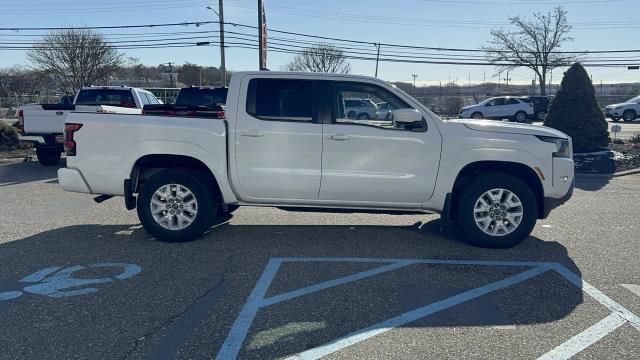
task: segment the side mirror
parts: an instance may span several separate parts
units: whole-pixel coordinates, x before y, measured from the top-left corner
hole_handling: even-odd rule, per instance
[[[423,117],[421,113],[417,110],[413,109],[399,109],[393,111],[393,120],[397,123],[407,124],[412,123],[421,122]]]

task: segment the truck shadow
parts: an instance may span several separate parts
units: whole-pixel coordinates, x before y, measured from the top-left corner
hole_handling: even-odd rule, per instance
[[[578,174],[576,177],[576,182],[575,184],[576,188],[587,191],[596,191],[600,190],[610,183],[610,182],[613,177],[605,175],[596,176],[582,175]]]
[[[58,166],[43,166],[35,160],[19,163],[4,165],[0,166],[0,187],[5,186],[16,185],[30,182],[48,180],[57,182],[57,170],[62,167],[66,167],[66,160],[62,159]]]
[[[332,258],[404,259],[450,259],[551,262],[560,264],[580,277],[580,270],[561,244],[532,237],[514,248],[501,250],[482,249],[467,245],[454,235],[443,236],[438,220],[407,226],[277,225],[247,225],[221,224],[200,239],[189,243],[171,244],[156,242],[138,225],[75,225],[48,231],[0,245],[0,292],[19,289],[19,279],[46,267],[115,262],[139,265],[143,270],[135,277],[109,285],[92,294],[75,297],[52,299],[31,294],[0,304],[1,337],[15,339],[7,353],[21,355],[19,347],[43,349],[54,356],[86,351],[88,356],[106,347],[98,338],[131,345],[141,354],[149,354],[165,340],[162,331],[139,345],[136,340],[172,316],[177,320],[215,284],[225,282],[229,285],[215,304],[182,335],[194,344],[204,344],[203,353],[210,357],[211,349],[219,349],[270,259],[277,258],[324,257],[329,261],[285,263],[279,268],[267,294],[272,296],[385,265],[378,263],[331,262]],[[528,267],[411,265],[401,269],[340,286],[336,286],[259,310],[247,337],[240,357],[271,358],[292,355],[414,309],[525,271]],[[443,329],[456,326],[488,327],[552,323],[568,316],[583,300],[583,293],[550,271],[510,289],[501,290],[405,325],[412,328]],[[64,321],[66,329],[79,329],[74,333],[58,332],[55,324],[42,325],[52,321]],[[115,346],[110,356],[121,355]],[[21,343],[20,338],[29,339],[29,344]],[[306,329],[299,324],[315,324]],[[52,317],[42,317],[46,313],[56,314]]]

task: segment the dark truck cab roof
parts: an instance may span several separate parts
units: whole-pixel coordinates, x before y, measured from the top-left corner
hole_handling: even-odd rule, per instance
[[[228,88],[224,87],[217,88],[207,87],[190,87],[182,88],[179,92],[175,104],[147,105],[143,106],[143,115],[181,116],[188,117],[217,118],[224,118],[226,113],[224,113],[227,96]]]

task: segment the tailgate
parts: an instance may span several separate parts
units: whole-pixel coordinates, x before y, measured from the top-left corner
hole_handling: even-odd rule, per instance
[[[24,130],[25,134],[52,134],[63,133],[65,120],[68,114],[73,110],[71,107],[55,109],[43,109],[43,106],[39,105],[32,105],[22,107],[24,119]]]

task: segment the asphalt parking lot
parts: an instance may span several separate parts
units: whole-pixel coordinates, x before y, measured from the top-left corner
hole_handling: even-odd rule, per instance
[[[91,196],[61,192],[54,170],[32,162],[0,165],[0,357],[10,359],[41,358],[203,359],[208,358],[318,358],[343,359],[398,358],[518,358],[637,359],[640,353],[640,224],[640,174],[614,178],[580,178],[573,199],[539,222],[530,238],[515,248],[503,250],[480,249],[463,244],[455,234],[442,233],[438,216],[294,213],[272,208],[242,208],[198,241],[182,244],[157,243],[140,226],[134,212],[125,211],[121,198],[95,205]]]

